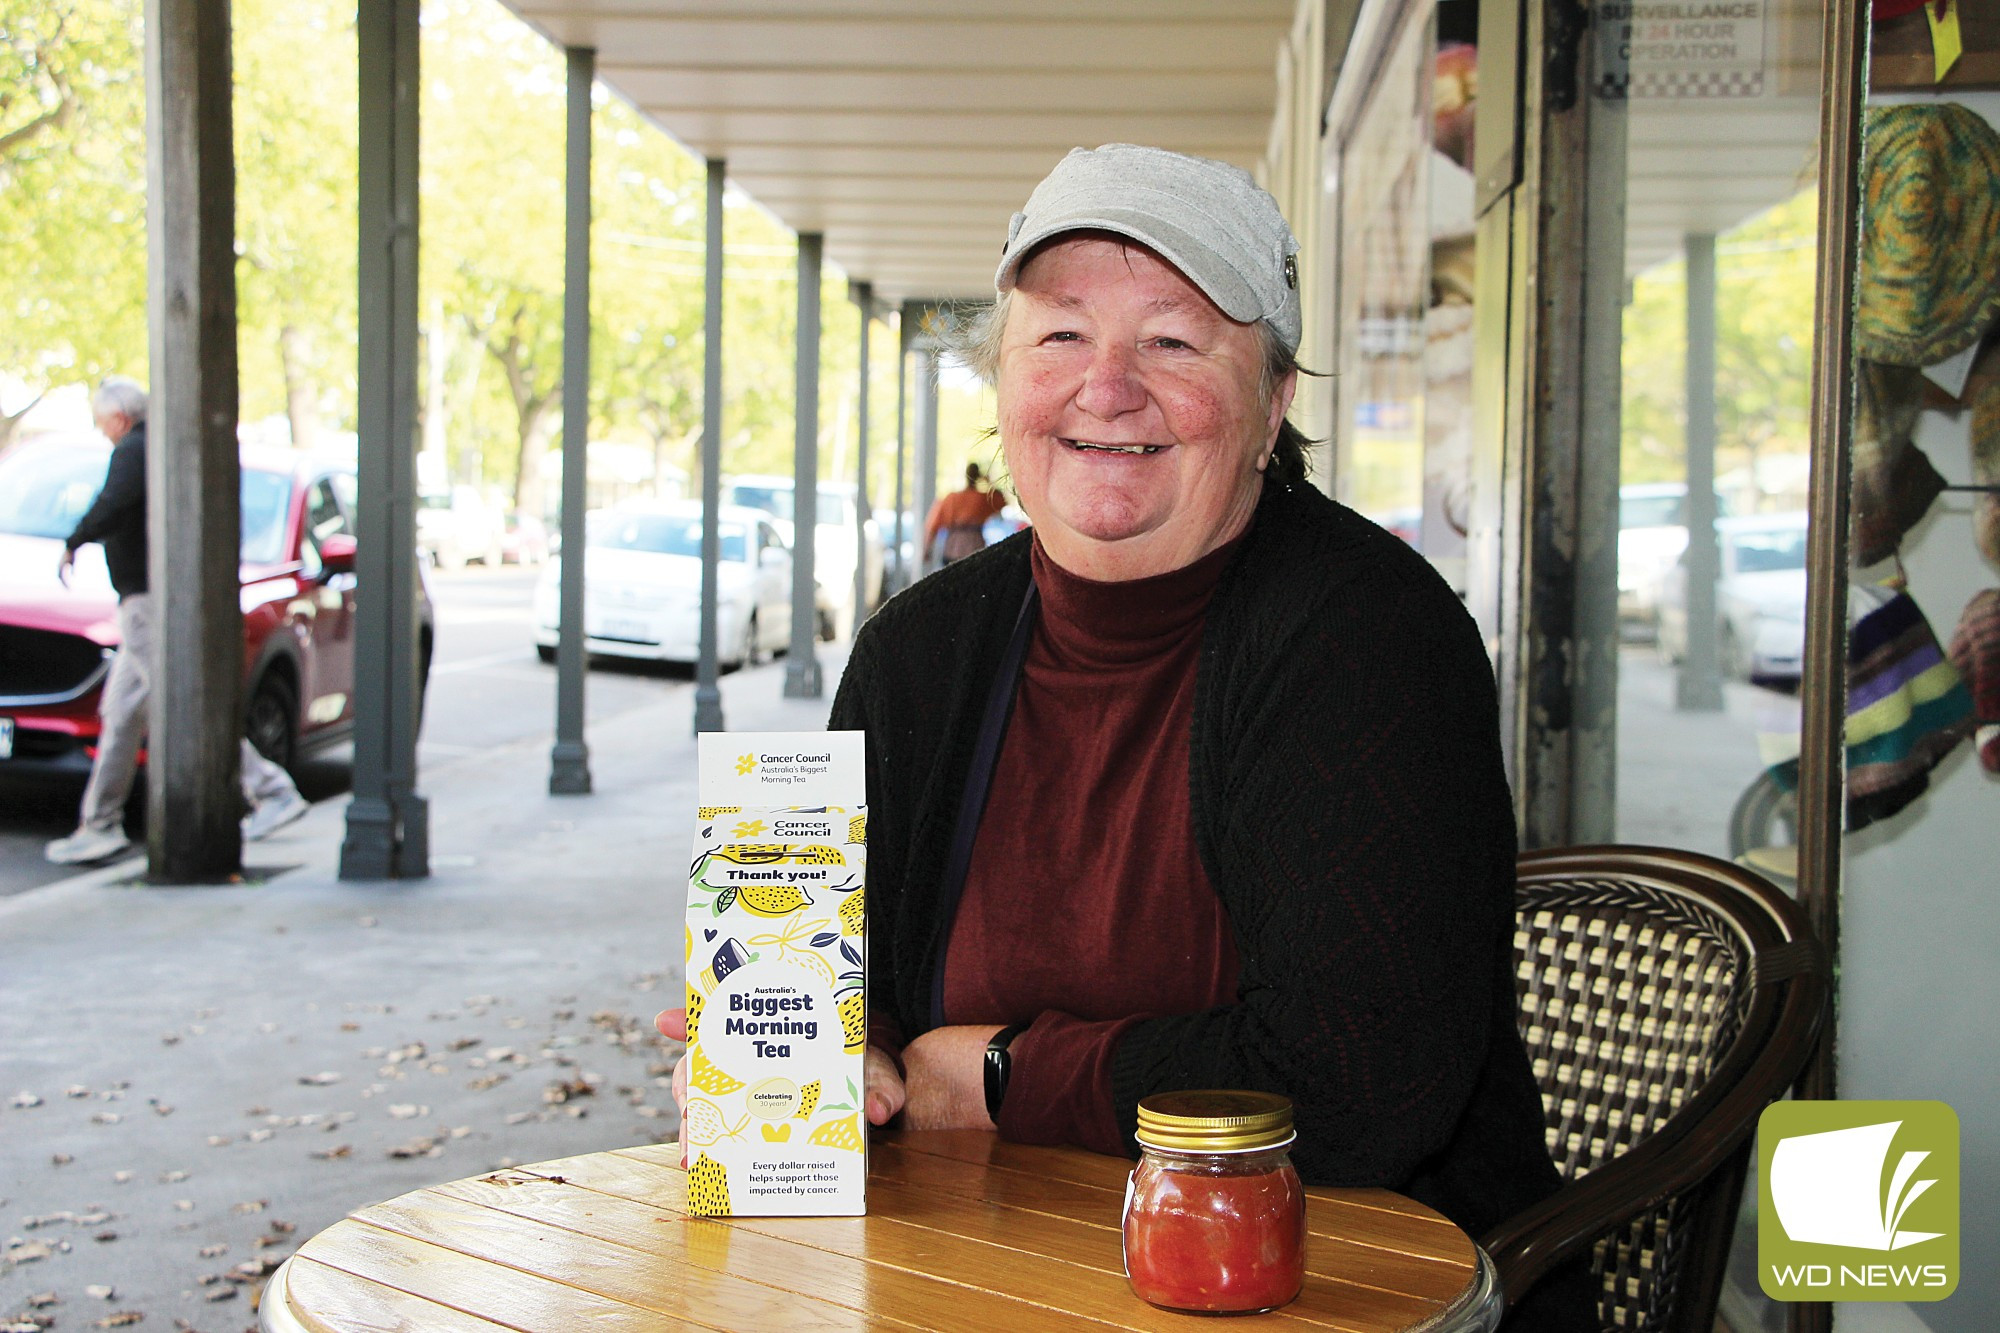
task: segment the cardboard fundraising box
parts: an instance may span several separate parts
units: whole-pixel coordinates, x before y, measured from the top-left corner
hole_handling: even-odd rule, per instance
[[[699,796],[687,899],[687,975],[689,1092],[681,1131],[689,1153],[688,1211],[700,1216],[851,1215],[865,1212],[866,1132],[863,1102],[866,816],[862,733],[723,733],[699,737]]]

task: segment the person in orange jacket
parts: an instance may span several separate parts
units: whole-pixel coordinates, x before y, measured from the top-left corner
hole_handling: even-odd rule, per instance
[[[946,535],[940,563],[947,564],[985,548],[983,526],[989,518],[1001,512],[1007,501],[1005,492],[989,484],[975,461],[966,466],[966,485],[963,489],[940,497],[933,506],[926,520],[921,551],[928,560],[940,531]]]

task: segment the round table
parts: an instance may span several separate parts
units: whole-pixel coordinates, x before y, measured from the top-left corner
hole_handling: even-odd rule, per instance
[[[685,1216],[685,1179],[674,1143],[597,1153],[495,1172],[428,1188],[358,1211],[310,1240],[272,1276],[260,1306],[263,1333],[336,1333],[396,1329],[435,1333],[702,1328],[719,1330],[908,1328],[1005,1333],[1034,1329],[1189,1330],[1192,1317],[1155,1310],[1132,1295],[1123,1273],[1119,1222],[1129,1162],[1079,1151],[1011,1145],[983,1132],[879,1133],[871,1142],[867,1217],[698,1219]],[[1309,1189],[1308,1278],[1297,1302],[1248,1322],[1360,1333],[1492,1333],[1502,1311],[1490,1264],[1463,1231],[1422,1205],[1383,1189]]]

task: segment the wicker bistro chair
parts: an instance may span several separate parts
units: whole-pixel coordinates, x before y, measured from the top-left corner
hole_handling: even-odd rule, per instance
[[[1757,1118],[1794,1081],[1813,1046],[1826,1002],[1828,968],[1795,903],[1752,872],[1696,853],[1641,847],[1597,846],[1526,853],[1518,862],[1516,954],[1521,1002],[1519,1024],[1543,1093],[1549,1149],[1567,1184],[1555,1195],[1482,1237],[1510,1305],[1552,1268],[1588,1250],[1599,1280],[1599,1320],[1604,1329],[1707,1333],[1712,1328]]]

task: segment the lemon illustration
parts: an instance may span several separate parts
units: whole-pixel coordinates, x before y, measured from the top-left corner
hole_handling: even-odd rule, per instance
[[[698,820],[705,821],[713,819],[724,814],[740,813],[743,808],[739,805],[719,805],[715,806],[698,806],[697,811]]]
[[[688,1142],[697,1146],[704,1146],[713,1143],[725,1135],[726,1127],[720,1108],[715,1103],[704,1098],[691,1098],[683,1113],[682,1137]]]
[[[801,1088],[801,1106],[794,1118],[809,1118],[817,1107],[821,1094],[821,1082],[816,1080]]]
[[[865,814],[853,817],[850,821],[848,830],[847,841],[852,844],[866,845],[866,834],[867,818]]]
[[[797,864],[845,866],[846,858],[839,848],[825,845],[800,845],[788,849],[788,859]]]
[[[703,1152],[687,1173],[688,1211],[693,1216],[728,1216],[732,1213],[726,1168]]]
[[[759,884],[739,886],[736,900],[747,910],[757,915],[768,917],[782,917],[811,904],[811,899],[794,884]]]
[[[686,1017],[687,1041],[691,1043],[698,1040],[698,1029],[701,1013],[705,1002],[704,997],[698,989],[690,985],[687,989]]]
[[[845,1038],[843,1050],[848,1053],[860,1052],[866,1044],[866,1026],[863,991],[856,990],[838,1001],[837,1008]]]
[[[743,1082],[728,1075],[707,1059],[698,1047],[691,1047],[689,1054],[690,1062],[690,1085],[699,1090],[719,1095],[738,1091],[744,1087]]]
[[[847,898],[838,911],[842,936],[857,936],[862,934],[864,923],[864,893],[856,892]]]
[[[859,1124],[858,1114],[850,1114],[844,1117],[821,1125],[810,1134],[808,1142],[814,1145],[849,1151],[860,1151],[863,1147],[863,1139]]]

